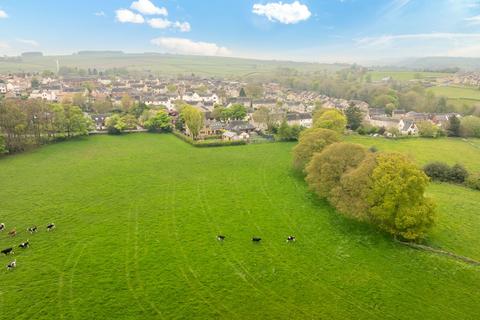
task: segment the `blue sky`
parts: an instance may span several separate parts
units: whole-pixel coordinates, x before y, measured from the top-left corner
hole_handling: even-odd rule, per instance
[[[26,51],[42,51],[47,54],[61,54],[84,50],[122,50],[128,52],[163,52],[189,54],[198,54],[330,62],[361,62],[380,59],[425,56],[461,56],[480,57],[480,0],[287,0],[282,2],[274,0],[85,0],[78,1],[52,0],[0,0],[0,55],[13,55]]]

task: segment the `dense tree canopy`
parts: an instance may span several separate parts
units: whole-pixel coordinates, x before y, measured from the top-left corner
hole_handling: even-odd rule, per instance
[[[168,113],[162,110],[159,111],[155,110],[144,111],[146,112],[142,116],[142,123],[145,128],[151,132],[170,132],[172,129],[171,117],[168,114]]]
[[[321,109],[316,111],[314,115],[313,122],[313,127],[320,128],[329,129],[340,133],[344,132],[347,124],[347,120],[343,113],[337,109]]]
[[[340,141],[340,135],[336,132],[332,130],[319,128],[314,128],[303,131],[300,136],[299,142],[295,147],[293,151],[293,155],[294,159],[293,164],[294,168],[299,171],[303,171],[315,153],[321,152],[325,147],[329,145]]]

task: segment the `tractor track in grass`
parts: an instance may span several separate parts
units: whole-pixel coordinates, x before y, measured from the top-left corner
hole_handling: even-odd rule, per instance
[[[76,268],[87,246],[88,245],[84,244],[79,255],[77,257],[72,268],[71,267],[71,272],[69,282],[69,303],[73,318],[75,319],[79,319],[77,311],[75,306],[73,302],[74,298],[73,289],[73,284]]]
[[[350,302],[353,301],[353,297],[349,294],[344,291],[339,289],[324,281],[321,281],[325,284],[330,287],[330,292],[331,292],[342,300],[360,310],[376,318],[382,319],[385,317],[381,317],[374,311],[376,310],[371,310],[371,306],[365,305]],[[266,184],[266,166],[267,162],[272,160],[265,157],[260,167],[261,173],[261,183],[262,189],[266,199],[268,200],[272,209],[276,209],[279,204],[274,202],[271,197],[267,190]],[[287,215],[287,225],[291,226],[294,225],[298,228],[294,222],[292,222],[292,219],[289,213]],[[325,255],[326,254],[321,253],[325,258],[329,259],[332,258]],[[389,315],[391,318],[395,319],[395,316]],[[282,210],[285,212],[285,205]],[[311,241],[310,245],[314,245]],[[277,257],[279,253],[277,250]],[[308,244],[308,242],[305,243]]]
[[[144,313],[146,315],[148,312],[138,295],[132,284],[132,281],[130,275],[131,274],[130,267],[131,262],[129,258],[129,246],[131,245],[131,241],[132,235],[130,224],[132,219],[132,207],[128,211],[128,228],[126,240],[125,251],[125,273],[126,283],[129,291],[137,305]]]
[[[236,257],[232,258],[236,261],[234,263],[229,255],[225,255],[229,265],[234,270],[234,274],[236,275],[243,281],[264,297],[265,288],[259,288],[259,283],[248,271],[248,270],[241,265]],[[213,212],[205,200],[205,194],[202,190],[201,185],[198,185],[197,191],[197,195],[199,195],[199,200],[202,206],[202,211],[205,217],[205,221],[208,221],[210,228],[212,231],[212,235],[216,234],[220,228],[214,223],[211,218],[207,213],[206,208],[208,208],[210,212]],[[272,298],[268,301],[278,306],[282,309],[287,308],[287,312],[289,307]],[[276,294],[277,293],[271,290],[272,293]],[[239,266],[243,271],[239,270]],[[248,278],[245,276],[247,274]]]
[[[175,242],[176,247],[181,254],[185,264],[188,270],[195,280],[191,280],[184,268],[180,268],[183,276],[186,280],[187,284],[192,290],[196,296],[200,298],[203,302],[212,307],[212,308],[217,314],[221,315],[224,313],[217,306],[213,304],[196,290],[195,289],[205,288],[205,285],[200,282],[196,273],[192,267],[186,254],[184,248],[182,244],[182,240],[179,236],[178,231],[179,229],[177,224],[176,205],[175,207],[176,199],[176,190],[175,186],[169,186],[169,190],[173,190],[174,191],[169,193],[172,195],[170,212],[172,213],[173,219],[174,233],[176,241]],[[220,305],[226,312],[235,314],[230,310],[225,305],[221,304]],[[207,294],[212,298],[213,298],[212,294],[207,289]]]

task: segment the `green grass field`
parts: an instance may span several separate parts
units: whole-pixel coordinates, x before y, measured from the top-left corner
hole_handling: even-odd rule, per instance
[[[428,79],[433,80],[437,78],[444,77],[450,74],[445,73],[435,72],[425,72],[403,71],[372,71],[368,73],[371,77],[373,81],[379,81],[385,78],[390,77],[395,80],[399,81],[420,80]]]
[[[480,105],[480,90],[475,88],[460,87],[456,87],[448,86],[450,87],[441,86],[433,87],[428,90],[432,91],[436,96],[443,96],[448,98],[448,103],[455,106],[460,113],[464,105],[471,106]]]
[[[139,134],[122,136],[98,136],[48,146],[34,151],[0,160],[0,219],[10,227],[16,227],[21,231],[15,240],[0,233],[0,247],[7,247],[30,238],[31,248],[21,252],[16,249],[17,269],[9,272],[3,266],[14,257],[0,257],[0,304],[3,308],[0,319],[359,319],[476,319],[480,310],[480,269],[443,257],[421,252],[395,244],[390,238],[368,227],[340,217],[327,205],[309,193],[304,182],[290,171],[292,143],[277,143],[224,148],[196,149],[170,135]],[[432,244],[480,259],[480,223],[478,192],[447,185],[433,185],[427,192],[439,202],[439,221],[429,240]],[[33,223],[43,226],[38,234],[29,235],[22,231]],[[47,233],[43,227],[47,222],[56,222],[57,230]],[[297,242],[289,245],[284,239],[290,234],[297,235]],[[264,239],[260,245],[251,244],[250,238],[255,235]],[[228,236],[222,244],[215,239],[220,232]]]

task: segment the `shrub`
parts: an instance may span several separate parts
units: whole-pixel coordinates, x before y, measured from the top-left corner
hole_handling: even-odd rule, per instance
[[[480,190],[480,173],[476,173],[474,174],[470,174],[465,183],[467,187],[477,190]]]
[[[451,167],[445,163],[439,162],[433,162],[426,165],[423,170],[428,177],[435,181],[443,182],[460,183],[458,184],[464,183],[468,176],[468,172],[462,165],[458,164]]]
[[[4,154],[8,153],[8,151],[6,147],[5,141],[3,137],[3,136],[0,135],[0,156]]]
[[[423,170],[424,170],[425,174],[433,180],[436,181],[444,182],[448,182],[449,180],[450,172],[451,168],[447,164],[440,162],[433,162],[424,166]]]
[[[308,163],[311,159],[315,153],[320,152],[327,146],[333,143],[340,141],[340,135],[336,132],[331,130],[319,128],[314,128],[303,131],[299,138],[299,142],[293,151],[293,158],[294,156],[293,164],[294,168],[299,171],[303,171]]]

